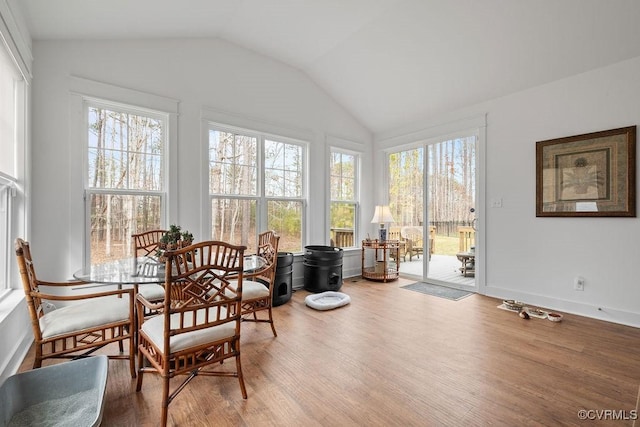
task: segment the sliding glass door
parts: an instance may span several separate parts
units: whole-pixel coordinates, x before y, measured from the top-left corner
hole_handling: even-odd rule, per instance
[[[460,287],[475,285],[475,250],[476,160],[476,137],[473,135],[445,140],[426,146],[428,175],[426,191],[427,209],[431,236],[434,236],[430,250],[431,256],[428,260],[426,279],[433,282],[443,282]]]
[[[458,137],[436,140],[411,149],[390,153],[388,157],[389,173],[389,201],[395,223],[390,225],[390,238],[401,240],[401,251],[399,265],[401,274],[426,281],[458,287],[475,287],[475,228],[477,141],[476,134]]]
[[[430,245],[429,236],[425,234],[425,177],[424,172],[426,164],[425,159],[425,147],[418,147],[412,149],[390,153],[388,157],[389,177],[389,205],[395,222],[389,226],[388,239],[400,241],[400,256],[398,260],[401,274],[413,276],[421,280],[424,275],[426,266],[423,261],[425,257],[425,249]]]

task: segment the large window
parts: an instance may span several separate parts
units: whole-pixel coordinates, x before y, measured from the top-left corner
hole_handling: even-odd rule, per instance
[[[166,178],[166,153],[167,116],[163,114],[121,105],[105,104],[88,100],[86,104],[87,124],[87,166],[86,189],[90,231],[89,235],[90,263],[96,263],[131,255],[131,234],[152,229],[162,228],[164,213]]]
[[[302,252],[305,196],[304,174],[305,166],[305,144],[299,142],[253,132],[223,129],[212,126],[209,130],[209,190],[211,201],[211,216],[212,238],[231,242],[248,246],[248,252],[255,252],[258,232],[273,229],[280,237],[279,250],[297,253]]]
[[[26,94],[24,81],[17,67],[14,63],[4,45],[0,42],[0,297],[10,289],[11,279],[14,264],[13,245],[15,234],[23,206],[17,200],[21,170],[20,165],[23,161],[24,146],[25,142],[21,135],[20,129],[24,124],[25,119],[23,106]]]
[[[332,149],[330,156],[330,186],[331,190],[330,213],[330,239],[332,244],[336,246],[346,248],[356,246],[355,236],[358,235],[356,227],[357,210],[358,206],[358,155],[337,149]]]

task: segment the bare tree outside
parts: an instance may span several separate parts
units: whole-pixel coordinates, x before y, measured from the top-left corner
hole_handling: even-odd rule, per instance
[[[395,221],[394,226],[425,226],[423,216],[424,198],[424,183],[425,153],[428,173],[427,209],[430,227],[435,227],[436,237],[457,237],[458,227],[471,225],[473,218],[469,210],[475,206],[475,174],[476,152],[475,136],[453,139],[414,149],[389,154],[389,205]],[[436,251],[444,246],[436,245]]]
[[[424,148],[418,148],[416,149],[389,154],[389,204],[392,215],[395,220],[394,226],[423,226],[423,196]]]
[[[256,236],[255,223],[256,213],[257,179],[257,138],[225,132],[209,131],[209,167],[210,183],[209,188],[210,194],[217,196],[212,201],[212,239],[226,241],[247,246],[250,249],[255,249]]]
[[[429,180],[428,208],[430,225],[435,225],[439,235],[454,236],[457,232],[459,226],[470,226],[473,218],[470,213],[470,209],[475,207],[475,169],[476,159],[475,136],[444,141],[428,146],[428,157],[430,173]]]
[[[303,177],[303,148],[299,145],[211,129],[209,133],[209,188],[212,206],[212,238],[247,246],[249,251],[255,250],[257,235],[261,230],[257,230],[257,223],[266,224],[265,228],[276,231],[280,236],[279,249],[283,251],[300,252],[302,239]],[[259,176],[264,176],[263,185],[259,185]]]
[[[331,194],[330,211],[330,240],[333,245],[340,247],[353,247],[358,245],[354,238],[357,234],[356,225],[356,206],[357,208],[356,181],[357,177],[356,164],[357,159],[355,155],[335,150],[331,152],[330,161],[330,190]]]
[[[283,251],[302,252],[303,180],[303,150],[301,146],[267,139],[265,143],[265,195],[267,199],[267,228],[276,231],[280,236],[279,248]]]
[[[87,190],[90,206],[91,223],[90,238],[91,262],[96,263],[131,255],[131,234],[160,227],[164,184],[164,123],[160,119],[97,107],[88,107],[88,186]]]

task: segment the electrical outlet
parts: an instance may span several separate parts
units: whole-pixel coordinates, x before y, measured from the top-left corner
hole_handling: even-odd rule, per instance
[[[574,290],[579,291],[584,291],[585,278],[579,276],[574,279]]]

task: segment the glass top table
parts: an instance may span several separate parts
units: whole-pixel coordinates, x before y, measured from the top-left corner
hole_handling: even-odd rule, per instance
[[[117,284],[122,285],[129,284],[133,285],[148,284],[161,284],[165,282],[165,277],[164,264],[159,262],[156,258],[148,257],[140,257],[138,258],[129,258],[91,265],[85,269],[80,269],[73,274],[74,278],[81,281],[102,284]],[[264,258],[256,255],[248,255],[244,257],[244,272],[248,273],[260,269],[266,265]]]

